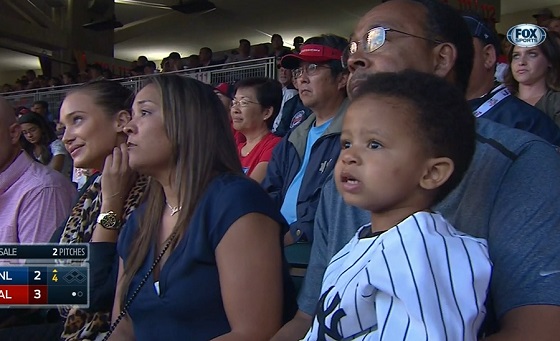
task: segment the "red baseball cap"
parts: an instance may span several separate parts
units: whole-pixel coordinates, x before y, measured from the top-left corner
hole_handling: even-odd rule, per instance
[[[281,66],[287,69],[294,69],[298,68],[301,62],[316,63],[323,63],[334,60],[341,60],[343,52],[337,49],[322,45],[316,44],[306,44],[301,46],[299,54],[289,54],[285,56],[281,59]]]
[[[213,89],[216,91],[229,98],[233,97],[232,96],[232,88],[230,84],[226,83],[220,83]]]

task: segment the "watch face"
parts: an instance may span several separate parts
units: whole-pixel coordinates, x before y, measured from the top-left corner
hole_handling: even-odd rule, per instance
[[[104,217],[106,227],[114,227],[116,224],[116,219],[114,215],[108,215]]]
[[[116,214],[115,214],[111,212],[109,213],[108,213],[102,218],[100,224],[105,228],[112,229],[116,228],[118,223]]]

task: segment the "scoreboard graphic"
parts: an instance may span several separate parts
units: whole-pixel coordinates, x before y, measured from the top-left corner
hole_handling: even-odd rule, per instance
[[[0,308],[13,307],[54,307],[64,305],[72,305],[84,308],[89,307],[89,245],[85,244],[61,245],[17,245],[0,245]]]

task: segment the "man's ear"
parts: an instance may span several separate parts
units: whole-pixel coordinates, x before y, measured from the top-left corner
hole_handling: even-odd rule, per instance
[[[117,113],[116,120],[116,126],[117,132],[123,132],[123,130],[124,126],[130,122],[131,118],[131,113],[126,110],[122,110]]]
[[[457,58],[457,49],[454,44],[448,43],[442,43],[434,48],[434,74],[440,77],[447,79],[452,76],[452,72]]]
[[[495,48],[492,44],[487,44],[483,49],[482,51],[484,59],[484,67],[489,70],[494,68],[496,64],[497,60],[497,52]]]
[[[12,144],[19,144],[20,139],[21,135],[21,127],[18,123],[14,123],[8,127],[9,131],[10,140]]]
[[[428,190],[432,190],[437,188],[443,185],[450,177],[454,170],[454,163],[450,158],[446,157],[440,157],[438,158],[432,158],[428,160],[426,165],[424,174],[420,180],[420,186],[424,189]]]
[[[347,72],[342,72],[338,77],[338,85],[337,83],[338,90],[346,89],[347,84],[349,76],[349,73]]]

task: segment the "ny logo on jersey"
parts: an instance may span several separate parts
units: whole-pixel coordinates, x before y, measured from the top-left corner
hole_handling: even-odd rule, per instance
[[[336,293],[331,302],[325,309],[326,300],[329,295],[330,291],[334,289],[334,286],[324,292],[319,300],[317,308],[316,316],[318,323],[317,341],[325,341],[327,336],[333,339],[342,339],[337,327],[339,325],[340,321],[346,314],[343,309],[335,309],[339,306],[341,299],[338,293]],[[327,326],[326,318],[331,316],[330,322],[330,326]]]

